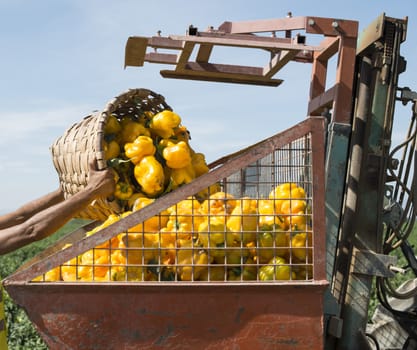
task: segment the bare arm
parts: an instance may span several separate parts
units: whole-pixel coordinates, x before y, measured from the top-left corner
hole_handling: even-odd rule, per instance
[[[38,199],[32,201],[24,205],[13,212],[0,216],[0,230],[23,223],[25,221],[37,213],[58,203],[64,200],[64,196],[61,190],[59,189]]]
[[[54,233],[88,205],[95,199],[111,195],[114,191],[115,184],[113,171],[110,169],[99,171],[90,166],[90,176],[88,184],[83,190],[75,194],[66,200],[58,203],[37,213],[24,222],[15,226],[8,227],[0,231],[0,254],[4,254],[24,246],[34,241],[40,240]]]

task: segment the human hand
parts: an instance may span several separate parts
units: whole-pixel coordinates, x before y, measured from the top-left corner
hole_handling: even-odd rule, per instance
[[[104,197],[109,196],[114,193],[115,189],[115,175],[113,169],[108,168],[101,170],[97,170],[95,158],[89,164],[89,177],[88,181],[87,188],[91,190],[95,198]]]

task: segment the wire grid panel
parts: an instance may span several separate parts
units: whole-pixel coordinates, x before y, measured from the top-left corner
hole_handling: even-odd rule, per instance
[[[202,282],[206,281],[227,282],[259,282],[314,281],[314,238],[312,214],[313,203],[312,137],[307,133],[219,179],[193,195],[185,197],[154,215],[120,232],[115,232],[111,238],[37,277],[34,281],[103,282],[107,281],[144,282]],[[133,214],[127,212],[121,215],[110,215],[106,221],[87,232],[86,236],[95,235],[108,226]],[[137,203],[139,208],[146,205]]]

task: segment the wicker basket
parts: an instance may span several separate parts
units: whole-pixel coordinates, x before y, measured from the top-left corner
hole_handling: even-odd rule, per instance
[[[131,89],[119,95],[109,102],[102,111],[97,111],[88,116],[65,131],[65,133],[55,141],[51,147],[51,151],[54,165],[58,173],[60,184],[66,198],[67,198],[84,188],[88,182],[89,162],[93,159],[97,160],[98,169],[103,169],[107,167],[103,149],[103,141],[104,129],[108,116],[112,114],[117,114],[119,118],[125,115],[131,115],[140,114],[146,111],[151,111],[155,113],[172,108],[167,105],[163,96],[147,89]],[[109,199],[99,199],[92,203],[76,216],[82,218],[96,220],[105,220],[111,213],[120,213],[122,209],[117,202]]]

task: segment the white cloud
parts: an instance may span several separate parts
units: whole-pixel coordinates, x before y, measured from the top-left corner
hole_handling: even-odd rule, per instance
[[[81,119],[88,114],[83,106],[67,106],[57,109],[38,109],[35,111],[1,111],[0,113],[2,137],[0,139],[0,146],[5,146],[9,144],[14,144],[23,140],[36,140],[40,134],[44,134],[48,131],[62,129],[62,133],[67,128]]]

